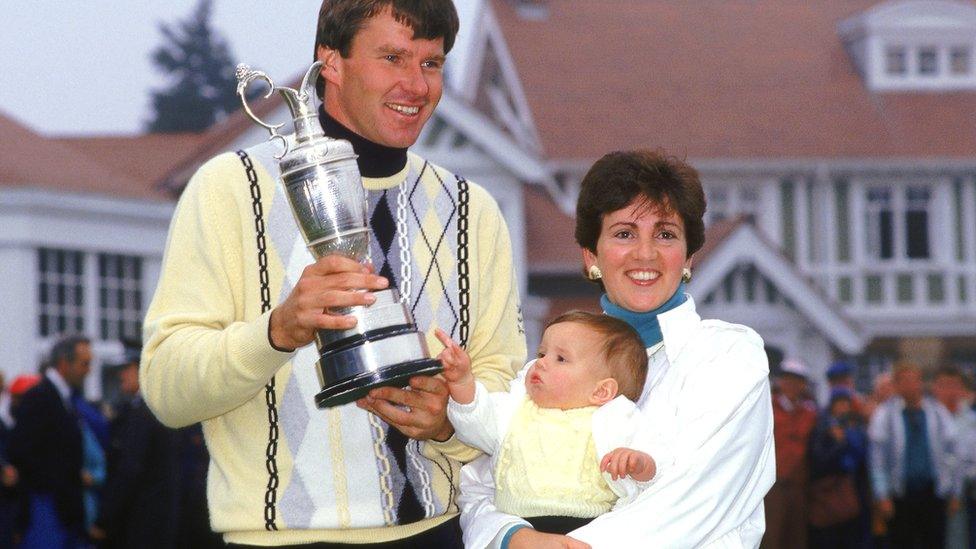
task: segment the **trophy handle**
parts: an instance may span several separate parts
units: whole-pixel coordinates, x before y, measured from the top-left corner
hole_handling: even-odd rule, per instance
[[[288,152],[288,143],[286,138],[277,132],[285,123],[273,125],[268,124],[263,121],[254,113],[250,107],[245,94],[247,87],[253,80],[258,79],[264,80],[269,86],[269,88],[262,98],[266,99],[269,98],[277,88],[272,80],[265,72],[253,70],[246,64],[239,64],[236,69],[235,74],[238,81],[236,92],[240,98],[246,113],[255,123],[269,131],[271,136],[269,140],[279,139],[283,146],[283,151],[280,156],[276,156],[277,160],[281,158]]]

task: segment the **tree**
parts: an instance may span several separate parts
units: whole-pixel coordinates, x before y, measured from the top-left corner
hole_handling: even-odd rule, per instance
[[[151,91],[155,117],[146,124],[149,132],[164,133],[205,130],[221,118],[238,109],[240,105],[236,95],[235,68],[228,44],[210,25],[213,0],[201,0],[190,17],[173,25],[162,23],[159,28],[166,42],[153,51],[152,58],[155,65],[169,74],[171,83],[168,88]]]

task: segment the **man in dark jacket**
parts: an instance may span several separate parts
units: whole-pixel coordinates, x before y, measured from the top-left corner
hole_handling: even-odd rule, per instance
[[[50,367],[46,370],[40,383],[28,391],[14,412],[15,426],[10,436],[9,451],[10,461],[17,467],[28,499],[29,520],[21,548],[78,547],[85,539],[84,524],[82,467],[83,463],[82,436],[77,415],[71,402],[71,391],[80,389],[89,371],[92,356],[89,340],[83,337],[67,337],[57,342],[51,350]]]
[[[118,372],[122,397],[111,431],[108,474],[99,515],[93,535],[105,539],[105,546],[116,548],[171,548],[176,546],[178,523],[178,477],[179,443],[178,433],[163,426],[151,413],[140,395],[138,376],[140,349],[127,348],[125,363],[121,365]]]

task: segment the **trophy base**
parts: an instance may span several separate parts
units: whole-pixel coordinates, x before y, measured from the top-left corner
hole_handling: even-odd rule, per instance
[[[388,386],[405,387],[411,377],[420,375],[433,376],[442,371],[442,364],[436,359],[423,358],[390,366],[377,371],[368,371],[356,376],[325,388],[315,396],[314,400],[318,408],[329,408],[346,404],[353,402],[363,397],[371,390],[378,387]]]

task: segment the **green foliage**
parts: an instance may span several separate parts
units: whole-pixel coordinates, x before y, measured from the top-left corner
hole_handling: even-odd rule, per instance
[[[240,104],[235,93],[236,88],[235,67],[227,42],[210,25],[213,0],[200,0],[193,14],[188,18],[173,25],[162,23],[159,27],[165,42],[152,52],[152,59],[155,66],[169,74],[170,85],[163,89],[151,91],[154,116],[147,124],[148,131],[156,133],[203,131],[228,114],[238,109]]]

